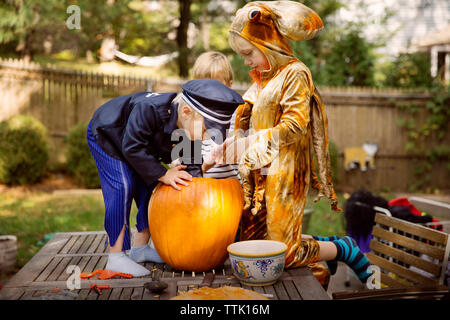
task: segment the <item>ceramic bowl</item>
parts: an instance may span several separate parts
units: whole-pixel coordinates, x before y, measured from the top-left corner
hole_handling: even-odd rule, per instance
[[[274,284],[282,273],[284,269],[287,246],[283,242],[268,240],[252,240],[248,241],[235,242],[227,247],[232,268],[235,276],[242,284],[252,286],[262,286]]]

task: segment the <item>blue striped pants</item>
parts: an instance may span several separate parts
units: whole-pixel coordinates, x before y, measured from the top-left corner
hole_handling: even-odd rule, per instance
[[[105,208],[105,217],[104,226],[108,236],[110,246],[114,246],[119,235],[124,226],[126,227],[122,250],[128,250],[131,246],[131,239],[129,223],[129,218],[133,198],[138,208],[136,228],[139,233],[148,228],[148,206],[151,193],[157,183],[156,181],[151,187],[147,186],[135,171],[128,165],[124,162],[114,158],[103,151],[96,141],[92,134],[90,122],[87,131],[87,137],[88,145],[97,167],[101,185]]]

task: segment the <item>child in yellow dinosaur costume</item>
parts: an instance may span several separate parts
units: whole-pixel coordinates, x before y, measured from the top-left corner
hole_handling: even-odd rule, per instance
[[[260,239],[278,240],[287,243],[286,268],[309,266],[323,285],[329,278],[328,270],[322,268],[318,261],[340,261],[346,262],[364,283],[370,275],[366,272],[370,264],[351,238],[325,238],[302,235],[302,220],[309,187],[319,190],[318,198],[325,196],[330,199],[332,210],[340,211],[332,183],[328,150],[327,121],[325,109],[308,68],[294,56],[288,40],[307,40],[313,38],[323,27],[322,20],[314,11],[299,3],[290,1],[257,1],[248,4],[238,10],[230,28],[230,44],[233,50],[243,56],[246,64],[252,68],[250,74],[254,81],[243,97],[246,102],[237,109],[234,137],[225,141],[218,153],[228,164],[238,160],[245,200],[241,229],[241,240]],[[240,155],[232,152],[241,146],[243,139],[245,147]],[[314,172],[313,152],[317,158],[318,176]],[[249,136],[243,135],[244,130]]]

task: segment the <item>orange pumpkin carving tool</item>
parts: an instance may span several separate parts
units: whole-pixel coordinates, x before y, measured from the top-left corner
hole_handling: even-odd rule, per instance
[[[117,272],[115,272],[111,270],[96,270],[96,271],[88,273],[81,273],[80,276],[81,279],[88,279],[92,277],[97,274],[100,274],[99,278],[100,280],[104,280],[113,278],[117,276],[128,278],[133,278],[132,274]]]
[[[92,277],[97,274],[101,273],[104,270],[95,270],[97,271],[89,272],[81,273],[80,276],[81,279],[88,279]]]
[[[104,280],[113,278],[117,276],[128,278],[132,278],[133,277],[132,274],[118,272],[114,272],[110,270],[102,270],[102,271],[99,278],[100,280]]]

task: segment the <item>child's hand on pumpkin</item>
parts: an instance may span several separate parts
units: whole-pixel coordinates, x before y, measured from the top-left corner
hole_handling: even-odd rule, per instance
[[[192,176],[187,172],[182,169],[184,169],[188,167],[185,165],[177,165],[177,166],[168,170],[167,170],[166,174],[158,179],[158,180],[167,185],[171,185],[174,189],[178,190],[182,190],[181,189],[177,184],[177,183],[183,185],[188,186],[188,183],[184,180],[191,181],[192,181]]]

